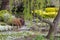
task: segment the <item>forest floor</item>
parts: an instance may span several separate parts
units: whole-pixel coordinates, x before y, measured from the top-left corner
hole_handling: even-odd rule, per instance
[[[49,25],[45,23],[41,23],[43,24],[39,23],[41,22],[35,23],[34,22],[30,28],[30,24],[29,26],[30,22],[27,22],[26,25],[21,28],[18,28],[18,31],[11,31],[13,30],[5,31],[1,31],[0,34],[0,40],[34,40],[32,39],[36,38],[37,35],[43,35],[40,37],[44,36],[45,37],[48,33],[49,29]],[[60,40],[60,27],[57,27],[57,34],[53,36],[57,37],[56,38],[56,40]],[[27,27],[28,24],[29,27]],[[45,40],[47,39],[42,39]]]

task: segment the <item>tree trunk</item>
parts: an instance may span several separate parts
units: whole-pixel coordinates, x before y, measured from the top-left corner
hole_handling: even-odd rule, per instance
[[[50,39],[51,36],[56,34],[57,30],[58,23],[60,22],[60,6],[58,12],[58,13],[53,22],[51,22],[48,20],[43,19],[40,15],[37,16],[37,14],[33,15],[35,14],[31,14],[35,17],[38,17],[40,20],[50,25],[50,28],[47,36],[45,37],[49,39]]]
[[[6,10],[7,9],[8,11],[9,7],[9,0],[2,0],[1,6],[1,10]]]
[[[51,35],[54,35],[58,32],[57,31],[58,24],[60,21],[60,7],[58,13],[53,22],[53,25],[50,25],[50,29],[48,34],[47,37],[48,38],[50,38]],[[52,33],[53,33],[54,34],[52,34]]]

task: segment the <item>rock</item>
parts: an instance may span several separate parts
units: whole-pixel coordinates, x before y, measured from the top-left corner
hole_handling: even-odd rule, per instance
[[[25,40],[24,37],[24,36],[20,37],[15,39],[16,40]]]
[[[6,40],[15,40],[15,38],[10,36],[8,36]]]
[[[12,29],[12,26],[6,25],[4,26],[0,25],[0,31],[2,31],[7,30],[5,31],[10,30]]]
[[[37,26],[35,25],[29,28],[31,29],[29,30],[34,31],[41,31],[38,29],[41,29]]]
[[[24,31],[29,31],[27,30],[31,29],[26,26],[23,26],[17,30]]]

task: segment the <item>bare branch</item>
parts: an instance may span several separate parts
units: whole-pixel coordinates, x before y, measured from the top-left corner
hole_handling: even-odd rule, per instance
[[[48,23],[50,25],[52,25],[54,23],[50,21],[42,18],[40,15],[35,14],[32,16],[36,17],[43,22]]]

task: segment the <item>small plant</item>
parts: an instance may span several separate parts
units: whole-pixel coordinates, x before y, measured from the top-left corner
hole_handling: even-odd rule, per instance
[[[41,35],[37,35],[36,38],[32,39],[35,40],[45,40],[45,38]]]

